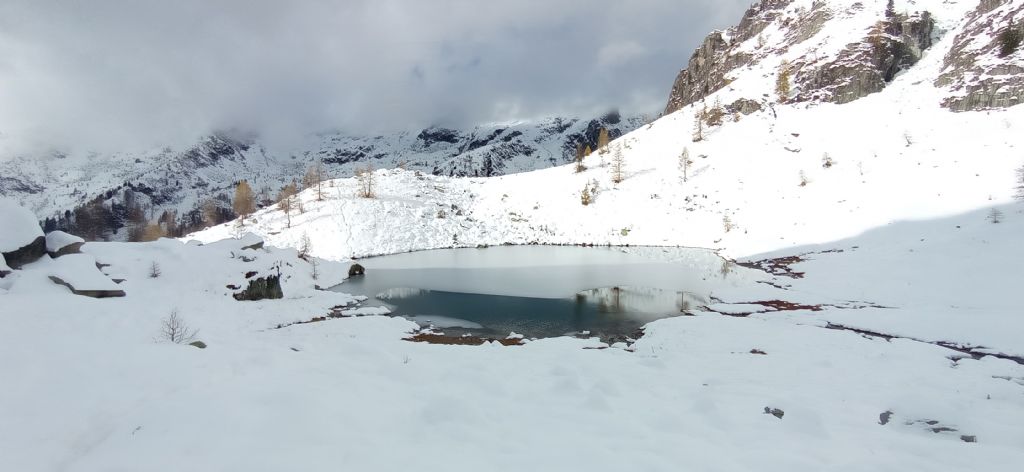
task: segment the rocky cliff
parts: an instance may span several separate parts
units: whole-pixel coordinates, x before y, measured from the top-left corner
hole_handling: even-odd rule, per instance
[[[936,87],[944,88],[942,105],[954,111],[1013,106],[1024,99],[1024,62],[1019,44],[1024,31],[1024,2],[1017,0],[989,0],[953,2],[928,1],[766,0],[753,4],[735,27],[711,33],[696,50],[674,82],[664,114],[671,113],[722,90],[743,90],[745,100],[772,103],[847,103],[881,91],[900,74],[914,67],[938,39],[956,36],[946,55],[942,72],[931,77]],[[936,21],[937,14],[943,21],[940,26]]]

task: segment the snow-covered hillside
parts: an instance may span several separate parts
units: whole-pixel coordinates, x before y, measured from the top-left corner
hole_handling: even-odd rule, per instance
[[[899,221],[942,217],[1011,202],[1015,188],[1015,169],[1024,165],[1024,107],[955,113],[941,105],[951,89],[934,85],[946,57],[975,2],[896,2],[897,8],[930,8],[941,33],[913,67],[899,74],[881,91],[842,105],[816,102],[779,103],[773,91],[779,63],[786,58],[839,53],[849,41],[864,37],[884,15],[885,1],[861,2],[832,1],[814,8],[829,8],[832,17],[817,34],[735,72],[726,87],[651,124],[613,141],[607,154],[587,157],[585,172],[575,173],[572,165],[489,179],[450,179],[397,170],[378,171],[377,199],[357,199],[354,180],[334,180],[326,201],[314,203],[311,192],[304,193],[306,214],[295,216],[289,229],[281,212],[272,208],[257,213],[245,226],[275,244],[294,245],[308,233],[319,255],[335,259],[428,248],[510,243],[676,245],[716,248],[732,258],[841,239]],[[752,97],[760,97],[760,112],[725,114],[720,125],[702,123],[701,140],[695,142],[696,123],[706,107]],[[810,1],[793,1],[761,35],[735,47],[756,49],[758,44],[788,37],[781,31],[787,19],[812,6]],[[225,225],[192,235],[205,242],[230,236],[234,225]],[[625,181],[613,184],[612,160],[619,151],[624,157]],[[580,193],[597,188],[593,204],[582,206]],[[679,158],[685,149],[692,161],[684,177]]]
[[[271,197],[283,184],[300,179],[314,161],[322,161],[328,175],[351,176],[358,167],[369,165],[379,168],[404,167],[434,174],[450,176],[487,176],[508,174],[560,165],[572,160],[577,145],[596,147],[599,129],[604,128],[614,137],[636,129],[645,119],[637,115],[625,116],[615,112],[597,118],[552,117],[538,120],[488,124],[466,129],[433,128],[372,136],[349,135],[339,131],[313,134],[284,150],[268,147],[258,137],[240,133],[217,133],[186,149],[165,148],[151,151],[102,154],[78,150],[37,155],[0,156],[0,195],[17,200],[43,218],[63,213],[98,197],[108,206],[113,202],[125,204],[122,192],[128,188],[135,193],[134,200],[146,206],[146,213],[158,215],[164,210],[175,210],[180,216],[196,209],[205,201],[220,196],[219,205],[232,196],[234,183],[247,179],[254,190],[266,189]],[[110,235],[110,239],[125,239],[122,233]]]

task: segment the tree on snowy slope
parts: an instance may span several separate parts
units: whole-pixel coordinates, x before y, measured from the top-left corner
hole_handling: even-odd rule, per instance
[[[784,60],[780,66],[777,78],[776,87],[776,93],[778,97],[778,101],[781,103],[787,103],[790,93],[790,83],[791,75],[789,62]]]
[[[624,156],[621,147],[617,147],[613,154],[612,163],[612,181],[617,184],[623,181],[625,177],[625,167]]]
[[[685,147],[679,157],[679,168],[683,175],[683,181],[686,182],[688,181],[688,175],[690,167],[693,163],[693,162],[690,158],[688,147]]]
[[[247,216],[255,211],[255,197],[251,188],[247,181],[243,180],[237,184],[235,191],[233,203],[233,210],[239,217],[243,217]]]
[[[372,165],[369,164],[365,167],[357,169],[355,174],[358,184],[357,195],[362,198],[366,198],[370,199],[375,198],[375,182],[374,169]]]
[[[289,229],[291,224],[290,218],[291,212],[295,207],[295,201],[297,190],[296,184],[294,182],[284,186],[278,194],[277,208],[286,214],[286,224]]]
[[[583,172],[586,168],[583,164],[584,156],[585,158],[584,151],[582,145],[577,145],[576,151],[575,162],[575,172],[579,173]]]
[[[598,148],[598,153],[602,155],[606,154],[608,151],[608,147],[610,140],[608,130],[604,128],[600,128],[598,136],[597,144]]]
[[[307,189],[315,188],[318,202],[323,200],[322,183],[324,179],[324,171],[322,163],[318,160],[309,168],[304,176],[302,181],[303,187]]]

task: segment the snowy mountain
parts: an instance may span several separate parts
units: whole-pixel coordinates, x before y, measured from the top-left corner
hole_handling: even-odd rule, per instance
[[[247,179],[254,189],[273,195],[283,185],[302,176],[312,163],[322,161],[329,176],[350,176],[357,167],[369,165],[379,168],[403,167],[438,175],[453,176],[487,176],[508,174],[565,164],[574,158],[577,145],[596,147],[599,130],[605,127],[614,138],[641,126],[645,119],[639,116],[624,116],[613,112],[593,119],[557,117],[522,122],[489,124],[466,129],[436,127],[387,135],[357,136],[334,131],[312,135],[289,151],[270,150],[258,137],[241,133],[216,133],[183,150],[168,148],[138,153],[103,154],[84,152],[54,152],[41,156],[22,156],[0,161],[0,196],[12,197],[44,219],[83,207],[86,203],[97,202],[112,210],[102,238],[125,239],[124,231],[108,234],[124,225],[125,216],[116,211],[128,201],[141,204],[149,215],[158,215],[167,210],[174,210],[181,218],[196,217],[203,202],[213,198],[220,206],[229,208],[234,185],[239,180]],[[126,197],[125,189],[135,194]]]
[[[1015,170],[1024,164],[1024,106],[1002,107],[975,94],[996,79],[1005,85],[993,97],[1024,81],[1024,73],[996,75],[997,71],[1016,71],[1024,50],[1000,57],[991,45],[1024,7],[1024,2],[920,1],[897,2],[890,13],[884,1],[764,1],[751,8],[737,28],[711,34],[673,88],[667,116],[613,141],[606,152],[589,156],[581,173],[568,166],[494,178],[446,178],[396,170],[377,172],[377,199],[357,198],[355,180],[335,180],[325,202],[304,194],[306,213],[288,218],[274,208],[259,212],[244,225],[278,245],[296,245],[305,232],[312,237],[321,257],[337,259],[438,247],[539,243],[562,244],[675,245],[716,248],[734,257],[838,240],[903,220],[941,217],[1009,203],[1015,191]],[[200,240],[217,240],[239,230],[231,224],[193,235]],[[612,162],[618,153],[623,156],[624,180],[616,184]],[[984,110],[959,111],[958,96]],[[953,74],[957,64],[973,64],[960,75]],[[584,188],[593,200],[588,206],[580,202]],[[691,163],[681,166],[684,150]]]

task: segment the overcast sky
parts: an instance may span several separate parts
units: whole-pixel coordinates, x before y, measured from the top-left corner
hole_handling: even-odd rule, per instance
[[[0,7],[0,139],[8,149],[18,143],[63,147],[109,149],[187,142],[213,129],[235,127],[281,136],[331,128],[359,131],[380,131],[436,124],[454,125],[556,114],[590,114],[613,108],[655,112],[663,106],[675,75],[707,32],[736,23],[750,0],[395,0],[244,1],[182,0],[1,0]]]

